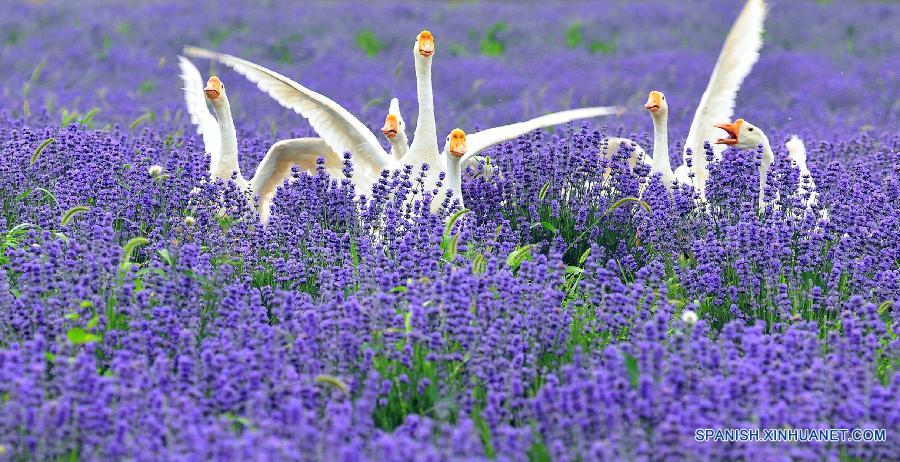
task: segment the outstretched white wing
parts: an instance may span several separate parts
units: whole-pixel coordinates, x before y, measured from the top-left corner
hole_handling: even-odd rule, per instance
[[[736,97],[742,83],[758,59],[763,42],[762,36],[767,7],[764,0],[748,0],[732,27],[727,37],[714,68],[710,80],[695,114],[685,144],[685,149],[691,148],[695,157],[702,156],[704,141],[714,141],[718,135],[714,124],[730,121],[733,113]],[[727,146],[713,144],[714,151],[718,158]]]
[[[215,167],[221,155],[221,144],[220,131],[217,120],[210,112],[207,106],[206,99],[203,89],[205,85],[198,69],[185,57],[179,55],[179,65],[181,72],[180,76],[183,82],[184,98],[192,123],[197,126],[197,132],[202,135],[205,151],[211,155],[211,171],[216,171]]]
[[[526,121],[483,130],[466,136],[466,145],[467,151],[460,161],[464,162],[482,151],[494,145],[511,140],[535,130],[551,126],[563,124],[576,120],[620,114],[624,112],[624,108],[613,106],[608,107],[594,107],[575,109],[548,114]]]
[[[284,76],[257,64],[229,55],[193,47],[185,47],[184,52],[190,56],[216,60],[246,77],[283,106],[293,110],[308,120],[311,126],[330,148],[332,152],[340,153],[349,152],[353,153],[354,164],[360,167],[364,164],[376,171],[382,171],[391,161],[389,155],[383,149],[374,134],[367,127],[348,111],[327,97],[315,92]]]
[[[322,138],[299,138],[280,141],[271,146],[269,150],[259,165],[253,178],[250,182],[250,186],[252,193],[259,196],[260,217],[263,223],[267,223],[269,207],[277,189],[286,180],[292,176],[291,168],[296,165],[302,170],[312,173],[316,172],[317,157],[325,157],[325,170],[331,177],[338,178],[343,167],[343,160],[341,155],[335,153]]]

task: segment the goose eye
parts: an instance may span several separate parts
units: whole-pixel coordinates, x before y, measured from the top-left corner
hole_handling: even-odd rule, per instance
[[[749,131],[752,132],[753,130],[752,126],[750,129],[749,127]]]

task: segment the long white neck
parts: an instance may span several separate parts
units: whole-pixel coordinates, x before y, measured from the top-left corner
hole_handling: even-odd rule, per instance
[[[443,154],[446,158],[446,180],[447,187],[451,190],[453,197],[459,201],[460,207],[464,207],[463,198],[461,191],[461,179],[462,163],[461,158],[459,158],[450,154],[446,150]]]
[[[219,127],[221,142],[221,151],[219,160],[214,167],[213,175],[226,181],[230,179],[233,172],[238,172],[238,179],[243,180],[238,162],[238,149],[236,135],[236,131],[231,113],[230,106],[226,94],[223,92],[213,103]]]
[[[771,149],[768,138],[762,133],[762,140],[760,144],[763,146],[763,152],[761,162],[759,166],[759,206],[761,211],[764,207],[764,196],[766,185],[767,172],[770,166],[774,161],[774,155]]]
[[[422,57],[416,49],[415,54],[415,66],[417,81],[417,92],[418,108],[417,123],[412,144],[409,149],[409,161],[414,164],[428,162],[433,166],[438,164],[438,147],[432,89],[431,58]]]
[[[667,188],[671,188],[674,177],[670,164],[668,149],[667,114],[652,115],[654,130],[654,143],[651,167],[651,171],[655,173],[660,172],[664,183]]]
[[[391,146],[391,150],[392,156],[396,159],[402,159],[406,155],[410,148],[408,143],[408,139],[404,128],[400,127],[397,134],[394,138],[389,139]]]

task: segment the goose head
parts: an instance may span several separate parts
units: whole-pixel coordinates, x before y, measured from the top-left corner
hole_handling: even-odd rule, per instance
[[[384,125],[382,128],[382,132],[386,138],[390,140],[394,139],[399,133],[405,130],[405,123],[399,115],[395,114],[388,114],[385,120]]]
[[[219,99],[224,93],[224,85],[220,79],[216,76],[211,76],[208,80],[206,87],[204,88],[204,92],[207,98],[208,99],[213,102]]]
[[[425,58],[429,58],[434,55],[435,49],[434,39],[431,32],[427,30],[424,30],[417,35],[415,44],[416,52],[421,56]]]
[[[449,133],[446,139],[447,152],[454,157],[458,159],[463,157],[467,153],[466,138],[466,134],[462,129],[456,128]]]
[[[768,141],[762,130],[750,123],[740,118],[731,123],[716,124],[715,127],[722,129],[728,134],[727,138],[718,139],[716,143],[735,147],[741,149],[751,150],[755,149],[760,145],[766,145]]]
[[[653,117],[659,117],[666,116],[668,112],[668,107],[665,96],[662,92],[653,90],[649,93],[647,101],[643,107],[649,111]]]

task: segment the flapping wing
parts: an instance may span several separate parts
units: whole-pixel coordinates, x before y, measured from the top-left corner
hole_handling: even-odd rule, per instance
[[[293,110],[308,120],[311,126],[335,153],[350,152],[354,155],[354,164],[368,163],[380,171],[389,164],[390,158],[381,146],[374,134],[361,122],[344,108],[325,96],[315,92],[284,76],[257,64],[229,55],[193,47],[185,47],[184,52],[190,56],[215,60],[231,68],[251,81],[283,106]]]
[[[809,174],[809,172],[806,161],[807,157],[805,145],[801,139],[793,134],[786,144],[789,158],[797,164],[801,174]]]
[[[551,126],[563,124],[576,120],[613,115],[618,115],[624,113],[624,108],[615,106],[608,107],[596,107],[582,108],[552,113],[526,121],[483,130],[466,136],[467,152],[460,161],[465,162],[482,151],[494,145],[511,140],[535,130]]]
[[[695,114],[685,144],[685,150],[690,147],[695,153],[703,153],[703,141],[714,141],[718,135],[714,124],[731,120],[737,94],[742,83],[758,59],[763,42],[762,35],[767,8],[764,0],[748,0],[732,27],[727,37],[714,68],[710,80]],[[727,146],[713,144],[717,158]]]
[[[205,85],[198,69],[185,57],[179,55],[179,65],[181,72],[180,76],[183,82],[184,99],[192,122],[197,128],[198,134],[202,135],[205,151],[211,155],[212,161],[212,172],[215,168],[221,154],[221,144],[220,131],[217,120],[210,112],[207,106],[206,99],[203,89]]]
[[[318,157],[324,157],[326,172],[339,174],[343,166],[343,160],[341,155],[337,154],[320,138],[297,138],[277,142],[271,147],[259,165],[251,183],[251,191],[262,199],[270,198],[278,187],[291,176],[291,168],[296,165],[303,170],[313,173],[316,171],[316,162]]]

